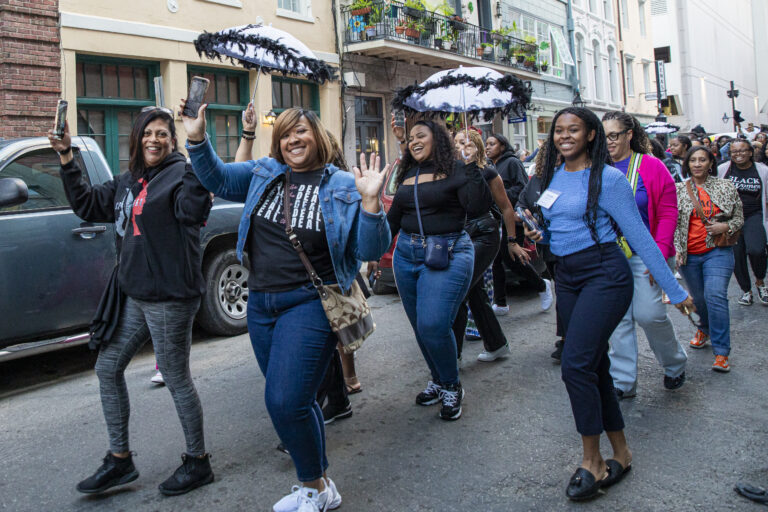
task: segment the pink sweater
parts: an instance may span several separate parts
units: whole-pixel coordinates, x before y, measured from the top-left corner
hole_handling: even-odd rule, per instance
[[[647,191],[648,197],[648,214],[651,234],[662,253],[666,259],[675,255],[674,236],[678,218],[676,186],[666,166],[660,160],[649,154],[645,154],[642,158],[639,173]]]

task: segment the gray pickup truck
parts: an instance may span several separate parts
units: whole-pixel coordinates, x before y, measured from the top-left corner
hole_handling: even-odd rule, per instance
[[[87,329],[116,260],[114,224],[82,222],[69,207],[59,174],[59,156],[51,149],[47,138],[0,140],[0,362],[88,341]],[[242,204],[227,202],[217,198],[208,221],[201,234],[203,253],[203,270],[207,288],[196,322],[210,334],[228,336],[246,332],[247,270],[236,258],[235,247]],[[75,157],[92,185],[112,180],[112,174],[100,149],[94,140],[86,137],[73,137],[72,144]]]

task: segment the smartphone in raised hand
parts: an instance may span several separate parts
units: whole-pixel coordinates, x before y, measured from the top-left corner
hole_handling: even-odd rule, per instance
[[[182,114],[189,117],[196,118],[198,117],[198,111],[203,102],[206,93],[210,83],[209,79],[197,76],[193,76],[190,83],[190,88]]]
[[[405,128],[406,124],[405,123],[405,115],[403,110],[395,110],[394,115],[395,127],[401,127]]]
[[[65,131],[67,114],[68,106],[68,101],[61,99],[59,99],[57,104],[55,120],[53,131],[56,138],[61,139],[63,136]]]
[[[542,231],[536,220],[521,207],[517,207],[516,212],[529,231],[535,231],[541,233]]]

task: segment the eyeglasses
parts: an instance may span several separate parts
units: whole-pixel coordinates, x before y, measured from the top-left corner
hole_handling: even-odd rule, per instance
[[[173,118],[173,112],[172,110],[165,107],[157,106],[145,106],[147,107],[143,107],[140,111],[142,113],[158,110],[165,113],[169,115]]]
[[[630,132],[630,129],[626,129],[624,130],[619,132],[615,132],[608,134],[606,134],[606,137],[609,141],[614,142],[618,140],[621,135],[628,133],[629,130]]]

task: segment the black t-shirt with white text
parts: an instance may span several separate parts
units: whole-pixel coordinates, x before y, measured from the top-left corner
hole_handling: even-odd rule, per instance
[[[283,207],[283,179],[277,179],[264,191],[262,199],[252,213],[247,246],[250,262],[249,289],[264,292],[277,292],[293,290],[310,282],[309,276],[296,251],[290,243],[286,234]],[[290,197],[292,226],[308,257],[319,276],[327,283],[336,281],[326,235],[319,197],[319,185],[324,169],[319,170],[291,174]]]
[[[764,185],[761,180],[754,163],[749,169],[742,170],[732,164],[724,178],[731,180],[737,190],[743,205],[743,213],[745,218],[762,213],[762,188]]]

